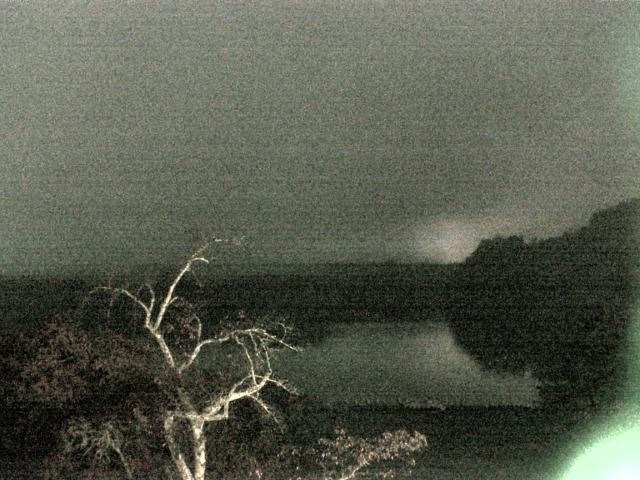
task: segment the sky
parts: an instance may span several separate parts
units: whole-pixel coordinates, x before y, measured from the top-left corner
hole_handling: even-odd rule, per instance
[[[513,234],[543,238],[583,225],[594,211],[640,194],[640,1],[383,1],[379,0],[219,1],[6,0],[0,3],[0,216],[0,267],[5,270],[28,269],[50,270],[72,265],[127,265],[150,262],[173,263],[205,238],[243,238],[242,245],[224,254],[239,262],[273,262],[462,261],[482,238]]]

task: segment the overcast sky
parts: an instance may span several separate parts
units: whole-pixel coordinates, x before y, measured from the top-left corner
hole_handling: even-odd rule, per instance
[[[583,224],[594,210],[640,194],[640,1],[471,2],[451,1],[258,1],[254,2],[7,0],[0,3],[0,216],[0,264],[5,268],[47,268],[76,263],[171,262],[204,236],[247,236],[237,261],[296,261],[462,260],[483,237],[509,233],[546,237]]]

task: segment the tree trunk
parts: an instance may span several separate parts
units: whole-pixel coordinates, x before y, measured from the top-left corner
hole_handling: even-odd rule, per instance
[[[194,480],[194,477],[191,471],[187,465],[183,455],[180,451],[176,441],[175,442],[174,427],[174,416],[170,413],[166,413],[164,423],[165,437],[173,462],[179,473],[181,480]]]
[[[206,462],[206,439],[204,431],[204,421],[200,419],[192,421],[192,428],[194,457],[194,480],[205,480]]]
[[[132,480],[133,476],[132,471],[122,452],[119,448],[115,448],[115,450],[125,470],[127,479]]]

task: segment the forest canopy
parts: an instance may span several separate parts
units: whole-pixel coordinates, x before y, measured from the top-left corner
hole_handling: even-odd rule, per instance
[[[547,401],[554,401],[561,397],[581,398],[593,403],[600,400],[612,400],[624,380],[624,364],[634,296],[638,291],[638,280],[640,245],[637,233],[640,216],[640,199],[634,199],[594,214],[587,226],[558,237],[530,242],[516,236],[483,240],[475,251],[457,270],[451,281],[448,315],[453,331],[461,345],[485,366],[512,372],[530,371],[547,383],[542,393]]]

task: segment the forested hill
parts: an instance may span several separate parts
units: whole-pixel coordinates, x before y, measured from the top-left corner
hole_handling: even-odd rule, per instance
[[[441,316],[441,310],[447,296],[447,279],[454,269],[448,265],[414,264],[347,264],[293,265],[226,266],[219,268],[214,263],[209,266],[200,266],[195,276],[187,276],[180,288],[182,295],[192,300],[203,309],[206,317],[214,320],[241,310],[249,314],[282,314],[304,330],[316,331],[313,335],[316,339],[324,322],[423,320]],[[130,275],[100,276],[93,273],[82,275],[17,275],[0,277],[0,296],[3,306],[3,317],[0,321],[0,330],[12,330],[50,320],[57,314],[78,308],[92,288],[109,283],[113,285],[138,285],[145,281],[162,286],[175,274],[175,267],[155,268],[153,275]]]
[[[618,384],[624,381],[623,374],[628,348],[627,336],[634,296],[638,291],[640,244],[638,236],[638,221],[640,217],[640,199],[634,199],[594,214],[587,226],[555,238],[528,243],[519,237],[498,238],[483,241],[466,262],[459,266],[450,284],[449,320],[460,344],[486,366],[511,371],[529,370],[550,383],[544,392],[547,400],[579,398],[594,402],[615,397]]]

